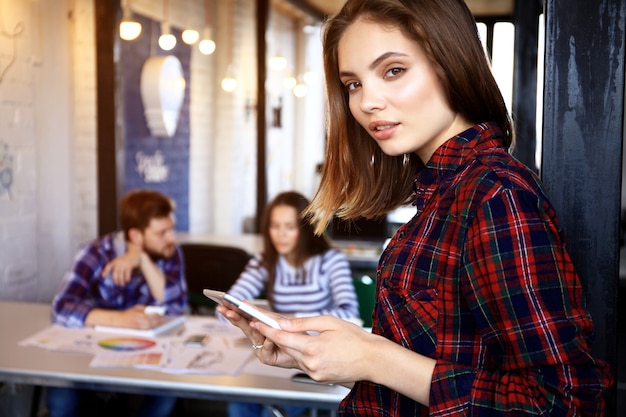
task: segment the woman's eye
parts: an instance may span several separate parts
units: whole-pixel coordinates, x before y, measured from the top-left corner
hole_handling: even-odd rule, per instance
[[[397,76],[403,72],[404,70],[403,68],[395,67],[390,69],[385,73],[385,77],[393,78]]]
[[[353,91],[360,86],[360,83],[355,81],[356,82],[350,82],[344,85],[348,91]]]

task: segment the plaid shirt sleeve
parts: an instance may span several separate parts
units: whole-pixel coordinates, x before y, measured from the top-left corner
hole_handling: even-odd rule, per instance
[[[439,361],[434,371],[429,415],[481,415],[496,412],[503,415],[530,415],[559,416],[602,415],[604,410],[603,391],[612,383],[608,365],[590,356],[593,325],[589,315],[580,303],[583,298],[582,288],[563,244],[551,206],[531,191],[510,189],[494,195],[481,205],[470,223],[462,264],[461,293],[475,321],[481,344],[478,366],[471,368],[452,361]]]
[[[163,272],[165,276],[165,295],[163,303],[157,303],[151,294],[143,276],[140,271],[135,270],[130,282],[124,286],[115,285],[113,281],[109,278],[101,276],[104,266],[117,256],[111,236],[105,236],[80,251],[76,257],[72,269],[65,275],[61,288],[53,300],[51,318],[53,323],[69,327],[83,327],[86,317],[92,309],[97,308],[124,310],[137,304],[154,305],[163,305],[167,307],[167,314],[172,315],[184,314],[187,304],[187,289],[183,273],[184,269],[181,251],[179,247],[171,258],[157,261],[157,265]]]
[[[71,270],[64,277],[61,288],[55,297],[52,304],[52,322],[67,327],[83,327],[86,317],[92,309],[100,306],[99,298],[102,292],[95,290],[99,287],[98,283],[103,267],[109,261],[106,257],[106,251],[99,250],[99,245],[91,244],[80,251],[77,255]],[[110,252],[110,259],[114,258],[114,252]]]

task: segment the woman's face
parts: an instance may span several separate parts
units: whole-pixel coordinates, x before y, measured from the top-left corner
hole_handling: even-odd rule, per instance
[[[297,247],[299,235],[298,212],[294,207],[287,205],[278,205],[273,208],[270,215],[269,230],[270,239],[274,247],[278,253],[286,257],[289,261],[295,253]]]
[[[448,139],[472,125],[451,109],[431,63],[418,43],[406,37],[400,30],[358,18],[344,33],[338,45],[338,58],[340,79],[348,91],[350,112],[357,121],[379,145],[384,153],[393,156],[415,152],[425,164],[436,149]]]

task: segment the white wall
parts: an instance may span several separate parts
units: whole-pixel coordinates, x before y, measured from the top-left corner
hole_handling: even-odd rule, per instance
[[[94,191],[86,191],[84,196],[80,196],[80,189],[93,190],[93,177],[87,164],[89,156],[85,154],[75,135],[77,130],[94,130],[93,97],[84,87],[93,83],[94,73],[85,57],[93,56],[93,41],[88,40],[93,33],[91,2],[86,0],[58,0],[36,1],[4,0],[2,4],[2,23],[6,31],[11,32],[19,25],[24,29],[15,39],[15,53],[13,65],[7,69],[0,85],[0,104],[2,117],[0,121],[0,138],[11,161],[12,179],[9,190],[0,195],[0,299],[49,301],[56,290],[61,276],[69,263],[79,242],[89,236],[95,222],[95,202],[88,198]],[[0,68],[13,57],[13,40],[1,35],[0,40]],[[76,78],[80,93],[75,95],[75,72],[87,73],[86,77]],[[73,111],[75,101],[83,105],[81,114],[75,116]],[[93,135],[85,141],[93,150]],[[79,58],[76,66],[72,64],[74,57]]]

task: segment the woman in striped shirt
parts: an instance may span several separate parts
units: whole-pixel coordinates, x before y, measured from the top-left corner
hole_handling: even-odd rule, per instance
[[[242,300],[255,298],[263,294],[269,300],[272,310],[285,314],[304,316],[328,314],[345,319],[355,319],[359,317],[358,304],[348,261],[343,253],[331,247],[326,237],[315,234],[309,222],[299,216],[309,202],[305,197],[295,192],[283,192],[274,198],[265,211],[262,226],[262,233],[264,241],[264,250],[262,254],[252,259],[228,293]]]
[[[275,197],[265,210],[262,226],[264,249],[262,254],[251,259],[244,271],[230,289],[228,293],[242,300],[249,300],[264,294],[273,310],[287,316],[291,315],[301,317],[325,314],[352,321],[359,321],[358,303],[348,261],[343,253],[331,247],[325,236],[315,234],[312,225],[300,215],[310,202],[298,192],[283,192]],[[234,417],[270,415],[262,405],[251,404],[229,403],[229,415]],[[284,411],[291,417],[299,415],[302,409],[298,407],[286,407]]]

